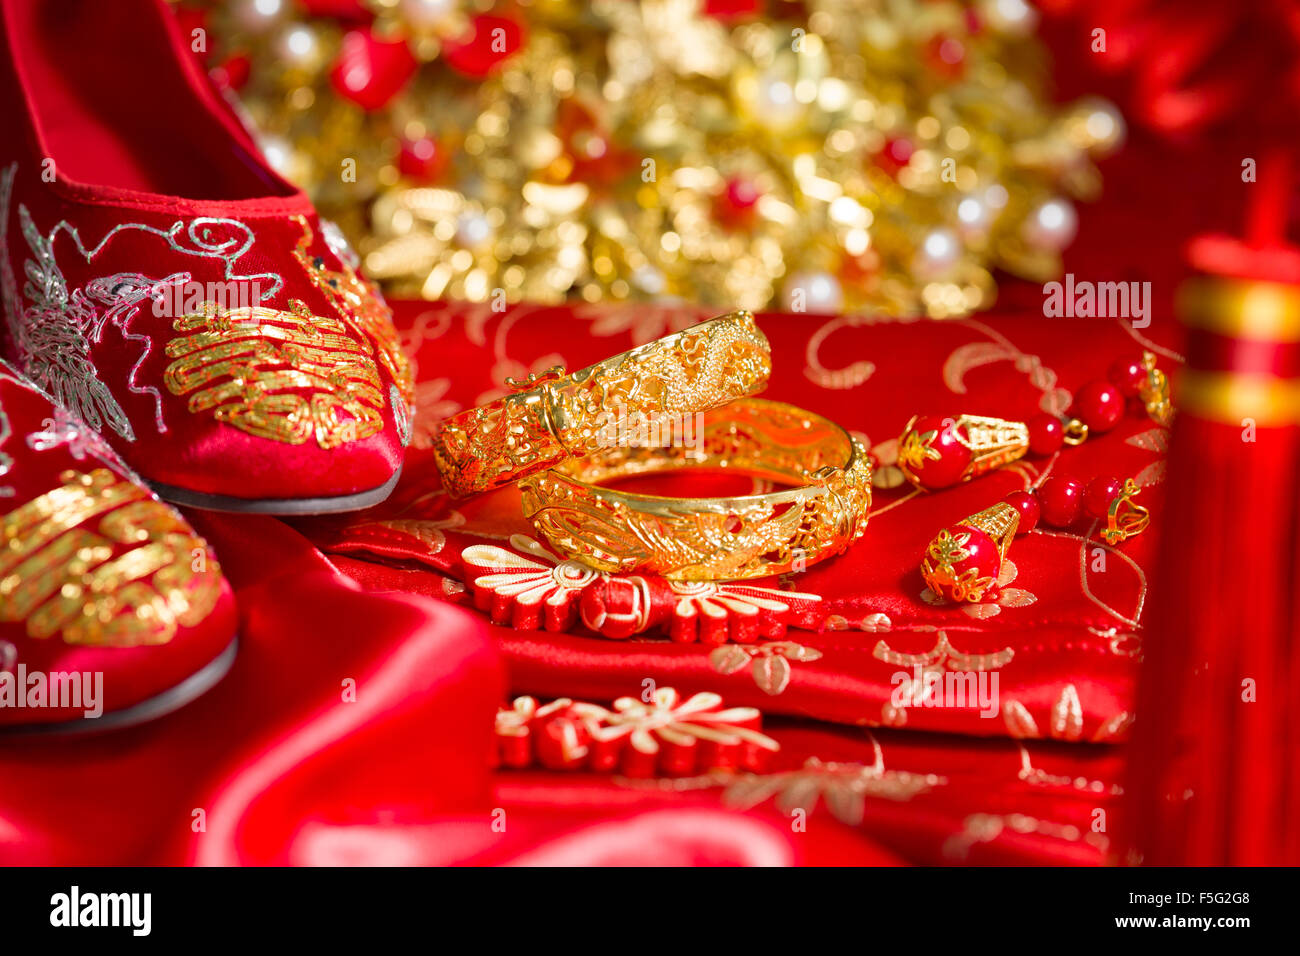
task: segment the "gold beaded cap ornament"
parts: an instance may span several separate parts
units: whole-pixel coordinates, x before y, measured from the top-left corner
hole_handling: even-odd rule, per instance
[[[303,13],[338,7],[274,0],[176,1],[179,10],[209,9],[216,43],[209,60],[237,89],[270,160],[309,191],[324,215],[339,221],[363,251],[366,271],[396,294],[478,301],[650,300],[682,298],[708,306],[823,312],[857,309],[947,317],[986,308],[994,298],[993,268],[1041,281],[1059,271],[1059,254],[1076,230],[1071,197],[1087,199],[1099,188],[1091,157],[1115,148],[1123,138],[1123,121],[1110,104],[1090,100],[1057,110],[1041,97],[1042,49],[1033,36],[1038,14],[1022,0],[812,0],[800,5],[725,4],[708,13],[702,0],[537,0],[508,6],[459,0],[357,0],[363,19]]]

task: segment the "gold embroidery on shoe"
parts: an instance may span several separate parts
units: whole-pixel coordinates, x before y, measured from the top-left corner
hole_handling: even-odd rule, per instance
[[[206,552],[206,546],[180,517],[139,487],[102,467],[85,474],[71,469],[59,475],[64,484],[15,509],[0,520],[0,621],[25,621],[27,636],[44,639],[59,633],[67,644],[122,646],[168,643],[180,627],[198,624],[215,605],[220,593],[220,567]],[[195,564],[194,552],[203,551],[205,560]],[[91,519],[99,519],[93,527],[79,527]]]
[[[320,256],[313,256],[308,252],[314,240],[314,233],[304,216],[296,216],[295,220],[304,231],[293,253],[315,286],[325,295],[341,319],[371,343],[377,359],[397,385],[408,408],[414,404],[414,383],[408,360],[401,348],[390,310],[375,288],[360,275],[344,255],[338,255],[343,271],[329,270]]]
[[[207,302],[202,313],[180,316],[173,326],[181,334],[166,345],[166,354],[173,359],[163,377],[173,395],[191,395],[188,405],[190,412],[211,411],[216,419],[254,435],[291,444],[302,444],[313,437],[325,449],[373,436],[382,430],[384,400],[374,362],[338,319],[313,315],[301,300],[292,300],[290,312],[259,307],[243,307],[225,311]]]

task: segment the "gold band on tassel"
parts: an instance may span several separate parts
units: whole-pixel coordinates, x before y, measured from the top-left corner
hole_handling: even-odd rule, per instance
[[[497,401],[451,416],[442,423],[433,443],[436,461],[446,488],[454,498],[485,491],[543,470],[566,459],[599,451],[607,441],[606,435],[635,417],[654,423],[710,409],[762,390],[771,371],[770,346],[749,312],[742,311],[713,319],[568,375],[561,366],[513,385],[519,390]]]
[[[1198,417],[1228,424],[1242,425],[1247,419],[1262,427],[1276,427],[1300,423],[1300,380],[1280,378],[1276,376],[1235,372],[1211,372],[1184,368],[1177,378],[1176,394],[1180,411]]]
[[[1270,282],[1200,277],[1186,281],[1178,292],[1178,311],[1185,325],[1230,337],[1283,344],[1300,342],[1300,287]]]
[[[522,480],[524,512],[541,535],[562,554],[589,567],[608,572],[655,571],[672,580],[699,581],[748,579],[798,570],[840,552],[865,531],[871,498],[871,470],[867,449],[840,426],[823,417],[781,402],[747,398],[705,414],[693,447],[615,447]],[[624,492],[599,485],[611,479],[681,469],[725,469],[797,487],[767,493],[725,498],[675,498]]]

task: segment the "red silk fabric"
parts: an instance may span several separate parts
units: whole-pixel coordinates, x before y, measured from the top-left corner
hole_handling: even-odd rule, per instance
[[[296,530],[275,519],[189,514],[217,551],[236,591],[241,617],[241,653],[227,679],[190,706],[153,724],[98,737],[0,739],[0,863],[312,862],[411,863],[776,863],[997,862],[1099,863],[1111,852],[1123,747],[1085,741],[1106,714],[1131,705],[1135,664],[1086,637],[1087,650],[1066,636],[1108,617],[1059,568],[1077,568],[1077,544],[1036,536],[1012,545],[1019,585],[1039,601],[981,621],[919,603],[918,542],[1019,485],[1020,477],[1004,474],[875,516],[857,548],[882,561],[872,590],[856,593],[840,580],[835,612],[848,620],[872,610],[891,615],[892,632],[790,630],[786,637],[824,650],[821,661],[795,663],[783,694],[761,692],[748,670],[721,676],[695,646],[527,632],[492,626],[430,565],[375,560],[378,552],[324,555]],[[842,823],[819,796],[804,833],[770,800],[744,812],[722,802],[727,788],[686,781],[630,786],[605,775],[488,770],[493,712],[515,690],[551,694],[637,693],[651,672],[684,692],[704,686],[765,711],[764,731],[783,744],[773,772],[799,770],[810,757],[880,768],[864,786],[861,823]],[[886,441],[929,396],[940,410],[1030,415],[1040,394],[1013,359],[970,368],[965,395],[950,392],[941,365],[955,346],[989,341],[970,326],[892,325],[835,328],[815,354],[832,371],[871,361],[874,375],[852,390],[822,390],[806,376],[808,340],[827,320],[801,316],[761,319],[777,351],[771,396],[804,404]],[[1104,167],[1105,198],[1080,210],[1081,232],[1066,261],[1081,280],[1152,280],[1155,324],[1147,333],[1165,341],[1185,236],[1238,225],[1240,197],[1204,183],[1239,179],[1244,148],[1228,142],[1180,153],[1134,130],[1128,147]],[[1031,715],[1050,712],[1067,680],[1089,704],[1080,742],[1049,740],[1014,740],[1002,722],[972,720],[949,729],[941,712],[918,710],[904,729],[856,727],[883,703],[875,642],[906,639],[905,651],[931,649],[935,634],[897,630],[901,622],[944,628],[962,652],[1019,640],[1025,649],[1011,665],[1026,671],[1017,687]],[[527,320],[480,312],[485,335],[473,341],[464,325],[432,337],[460,345],[422,350],[419,397],[423,421],[470,401],[555,354],[576,365],[624,348],[647,315],[655,335],[655,307],[546,310]],[[1042,320],[1040,289],[1004,281],[995,315],[981,319],[1056,372],[1065,388],[1102,375],[1118,350],[1140,347],[1119,329],[1098,322]],[[1115,433],[1069,454],[1071,467],[1126,473],[1159,457],[1124,440],[1150,427],[1129,417]],[[1094,66],[1079,32],[1048,19],[1063,99],[1099,89]],[[435,334],[453,308],[414,303],[397,308],[410,337]],[[527,528],[505,494],[456,508],[467,517]],[[856,553],[799,576],[797,587],[827,595]],[[1136,593],[1117,579],[1107,602],[1131,618]],[[321,543],[338,542],[341,525],[315,521],[301,527]],[[1149,571],[1154,542],[1138,538],[1127,549]],[[446,529],[445,570],[455,567],[454,529]],[[921,732],[917,721],[961,733]],[[356,701],[343,702],[348,679],[355,681]]]
[[[526,529],[510,489],[458,505],[466,524],[442,529],[443,546],[420,562],[369,553],[325,555],[301,531],[331,548],[359,517],[299,521],[189,512],[197,528],[221,554],[241,611],[241,652],[230,675],[204,697],[160,722],[99,737],[6,739],[0,761],[0,859],[6,862],[393,863],[671,862],[676,863],[1101,862],[1107,855],[1106,814],[1117,810],[1119,748],[1086,742],[1131,702],[1135,645],[1088,631],[1130,630],[1079,589],[1077,540],[1033,535],[1013,546],[1021,587],[1035,591],[1039,602],[982,619],[922,602],[916,564],[930,534],[1024,483],[1015,471],[885,510],[902,492],[880,493],[867,535],[847,554],[798,575],[797,587],[824,596],[822,630],[791,628],[785,638],[822,651],[821,660],[792,663],[788,686],[778,695],[761,690],[752,666],[724,676],[708,660],[717,647],[644,638],[623,640],[495,626],[463,600],[453,573],[467,528]],[[768,393],[833,416],[879,443],[899,431],[923,394],[937,410],[1029,415],[1042,395],[1022,359],[1002,355],[964,370],[965,395],[951,393],[942,365],[956,348],[1009,342],[1075,387],[1136,343],[1116,326],[1090,324],[1088,354],[1073,348],[1055,324],[1030,316],[965,323],[853,323],[805,316],[770,316],[759,319],[774,344],[776,372]],[[717,690],[729,705],[756,705],[781,749],[765,774],[766,797],[712,778],[627,783],[610,775],[489,769],[494,711],[515,692],[596,700],[640,692],[645,678],[682,691]],[[662,323],[638,324],[636,311],[573,315],[560,310],[491,311],[408,303],[397,310],[406,328],[443,329],[417,348],[422,416],[485,397],[503,376],[551,361],[556,350],[574,367],[664,331]],[[895,670],[872,653],[881,639],[901,653],[926,653],[937,643],[939,628],[962,654],[1015,648],[1000,695],[1021,701],[1046,740],[1013,740],[1004,721],[911,708],[905,729],[875,728]],[[1159,461],[1159,455],[1125,441],[1154,427],[1133,417],[1114,433],[1070,453],[1071,468],[1104,467],[1128,474]],[[1122,558],[1090,588],[1127,618],[1136,614],[1140,587]],[[437,490],[423,452],[416,448],[394,509]],[[873,362],[873,374],[851,389],[826,389],[810,377],[857,362]],[[1080,720],[1058,702],[1067,683],[1077,690]],[[870,614],[888,614],[889,632],[861,629]],[[1150,545],[1139,537],[1127,549],[1140,566]]]
[[[1051,459],[1034,459],[939,494],[921,495],[908,486],[876,491],[868,532],[843,555],[797,573],[746,583],[821,597],[781,639],[818,651],[820,659],[790,663],[788,686],[776,695],[747,667],[724,674],[709,643],[680,644],[644,634],[634,643],[606,639],[577,623],[566,630],[492,627],[509,662],[514,692],[611,700],[647,676],[687,693],[716,689],[731,703],[844,724],[900,727],[972,734],[1106,741],[1122,740],[1129,722],[1154,534],[1141,536],[1113,549],[1086,535],[1088,522],[1068,531],[1041,529],[1016,541],[1009,555],[1019,573],[997,599],[966,606],[927,603],[917,565],[934,534],[1030,483],[1045,469],[1085,480],[1104,473],[1146,484],[1140,498],[1159,528],[1163,451],[1167,433],[1136,406],[1115,430]],[[562,362],[572,370],[678,328],[678,317],[628,306],[581,319],[556,309],[522,307],[500,315],[485,307],[437,305],[399,310],[418,369],[416,433],[397,495],[363,514],[300,523],[303,530],[369,589],[413,591],[472,607],[462,552],[472,545],[491,545],[517,554],[511,535],[535,536],[512,487],[458,503],[443,496],[427,444],[430,418],[501,393],[505,378]],[[897,322],[788,315],[759,317],[772,345],[774,371],[766,395],[833,417],[885,456],[913,412],[950,415],[966,412],[1023,420],[1045,408],[1068,406],[1068,392],[1104,374],[1114,358],[1139,355],[1143,346],[1112,321],[1090,322],[1086,351],[1054,321],[1025,315],[960,322]],[[898,710],[890,701],[894,675],[919,663],[961,670],[973,658],[995,660],[1003,715],[989,720],[972,707]],[[460,370],[455,379],[424,372],[438,366]]]

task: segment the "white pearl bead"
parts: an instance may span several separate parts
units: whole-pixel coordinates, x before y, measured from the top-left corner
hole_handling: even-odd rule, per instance
[[[1085,117],[1084,124],[1087,135],[1093,141],[1095,150],[1103,154],[1108,154],[1119,148],[1126,138],[1126,127],[1123,117],[1114,105],[1104,100],[1097,100]]]
[[[1024,35],[1030,32],[1037,26],[1038,14],[1025,0],[990,0],[984,4],[984,15],[991,26],[997,31],[1013,35]]]
[[[957,209],[957,218],[960,224],[961,231],[965,234],[981,234],[987,229],[990,218],[989,210],[985,203],[974,197],[966,197],[959,202]]]
[[[409,23],[418,28],[434,28],[449,20],[457,8],[456,0],[402,0],[400,11],[403,18]]]
[[[266,29],[276,21],[283,11],[284,0],[242,0],[235,13],[236,20],[245,28],[251,31],[261,31]]]
[[[785,286],[786,309],[793,312],[835,313],[842,310],[844,302],[842,288],[837,278],[827,272],[816,271],[796,273],[790,276]]]
[[[318,58],[319,46],[315,33],[311,28],[299,24],[286,30],[280,37],[277,45],[280,55],[284,61],[297,66],[312,66]]]
[[[463,247],[474,249],[487,245],[493,239],[493,228],[485,215],[477,212],[467,212],[461,214],[457,221],[456,238]]]
[[[264,135],[259,138],[259,143],[264,157],[269,165],[277,172],[283,176],[290,176],[293,160],[293,148],[285,138],[275,135]]]
[[[804,113],[806,107],[797,100],[793,85],[781,77],[763,76],[759,82],[756,106],[759,121],[775,128],[783,128],[798,122]]]
[[[649,295],[658,296],[664,291],[666,284],[663,272],[656,267],[648,264],[639,267],[633,271],[632,279],[636,286]]]
[[[936,277],[944,274],[957,262],[961,253],[961,244],[952,230],[945,228],[937,228],[927,234],[915,258],[914,269],[924,277]]]
[[[1063,250],[1073,239],[1077,231],[1077,216],[1072,205],[1064,199],[1056,198],[1042,203],[1025,222],[1024,229],[1025,238],[1033,244],[1055,251]]]

